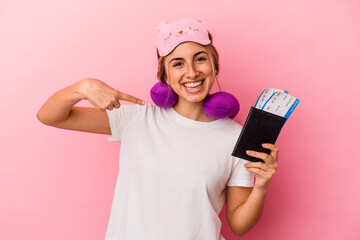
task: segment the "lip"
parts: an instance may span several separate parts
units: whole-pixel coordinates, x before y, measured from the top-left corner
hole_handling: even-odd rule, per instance
[[[206,79],[197,79],[199,80],[189,81],[188,81],[181,83],[183,85],[189,83],[193,83],[201,81],[204,81]]]
[[[201,79],[203,80],[189,81],[182,84],[184,88],[187,93],[191,93],[191,94],[200,92],[203,88],[204,87],[204,83],[205,79]],[[202,83],[199,88],[195,89],[197,90],[192,90],[184,86],[186,85],[183,84],[189,83],[200,82],[198,81],[202,81]]]

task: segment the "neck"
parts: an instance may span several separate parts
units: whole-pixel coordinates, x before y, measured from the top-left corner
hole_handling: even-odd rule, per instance
[[[206,122],[210,122],[215,120],[217,119],[212,118],[205,113],[202,107],[203,103],[204,102],[194,103],[189,102],[185,101],[181,101],[180,98],[177,103],[173,106],[173,109],[178,113],[184,117],[197,121]]]

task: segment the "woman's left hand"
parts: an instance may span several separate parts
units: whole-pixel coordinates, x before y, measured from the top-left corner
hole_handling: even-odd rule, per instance
[[[272,144],[268,143],[262,145],[263,147],[271,150],[271,151],[270,155],[269,155],[265,153],[253,151],[246,151],[246,153],[250,156],[258,158],[263,160],[266,163],[258,162],[250,162],[244,165],[247,169],[247,170],[256,174],[255,187],[261,190],[267,190],[269,182],[276,172],[279,167],[278,164],[278,160],[279,148]]]

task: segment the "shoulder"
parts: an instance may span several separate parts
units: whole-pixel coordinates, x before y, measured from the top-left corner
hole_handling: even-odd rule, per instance
[[[225,122],[227,124],[224,124],[224,129],[225,127],[228,131],[237,132],[235,133],[240,133],[243,127],[242,125],[232,119],[228,118],[227,118]]]
[[[144,113],[149,112],[153,112],[155,109],[155,107],[150,104],[146,103],[145,105],[131,104],[125,105],[121,105],[120,108],[114,109],[117,112],[134,113],[139,113],[143,112]]]
[[[221,130],[221,133],[218,134],[222,134],[227,140],[225,141],[228,141],[234,144],[235,144],[242,130],[243,126],[241,125],[237,122],[232,119],[228,118],[227,118],[225,123],[223,127],[218,130],[222,129]]]
[[[127,105],[121,105],[120,108],[116,109],[116,114],[121,115],[134,117],[138,119],[147,119],[158,118],[163,115],[165,114],[166,110],[157,106],[154,106],[148,103],[144,104],[146,105],[139,105],[135,104]]]

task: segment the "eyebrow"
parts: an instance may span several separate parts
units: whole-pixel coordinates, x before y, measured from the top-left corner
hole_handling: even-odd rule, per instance
[[[200,51],[196,53],[193,55],[193,59],[194,58],[199,55],[203,53],[207,54],[208,56],[208,53],[204,51]],[[185,60],[182,58],[173,58],[173,59],[169,61],[169,65],[171,61],[176,60]]]

